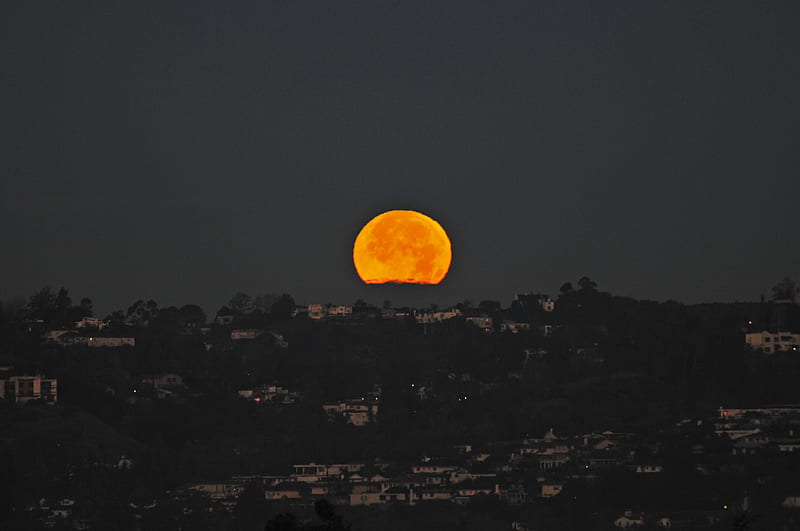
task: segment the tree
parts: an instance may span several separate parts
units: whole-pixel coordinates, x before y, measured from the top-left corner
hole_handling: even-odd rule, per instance
[[[280,513],[268,522],[267,523],[264,531],[294,531],[298,529],[295,516],[290,513]]]
[[[93,317],[93,304],[91,299],[87,297],[83,297],[80,302],[80,313],[82,317]]]
[[[794,302],[795,297],[798,293],[798,289],[796,284],[790,277],[786,277],[772,288],[773,294],[773,300],[778,301],[789,301]]]
[[[386,310],[391,309],[392,303],[390,302],[392,301],[387,299],[383,301],[383,309]]]
[[[236,316],[249,313],[253,310],[253,302],[252,297],[242,292],[238,292],[229,300],[229,306]]]
[[[273,303],[270,309],[270,313],[273,319],[277,321],[287,321],[291,318],[295,308],[295,301],[288,293],[284,293]]]
[[[181,307],[178,312],[183,326],[191,328],[197,328],[202,327],[205,323],[206,317],[204,312],[200,306],[192,304],[188,304]]]
[[[55,297],[50,286],[43,288],[31,296],[28,305],[28,310],[31,317],[37,319],[45,319],[53,310],[55,306]]]
[[[258,484],[253,482],[245,485],[242,492],[239,496],[233,511],[234,515],[234,529],[237,531],[253,531],[260,530],[266,519],[267,504],[263,488]],[[270,529],[268,523],[266,529]],[[275,530],[283,528],[279,527]]]
[[[478,309],[484,312],[491,314],[500,311],[501,307],[501,303],[498,301],[486,300],[482,300],[478,305]]]
[[[321,520],[326,523],[330,524],[335,516],[335,507],[331,503],[324,499],[320,499],[315,502],[314,507],[316,513]]]
[[[158,315],[158,305],[152,298],[146,302],[140,299],[129,307],[126,313],[126,323],[132,325],[145,326]]]
[[[71,308],[72,302],[67,290],[63,286],[59,290],[54,302],[57,311],[66,311]]]
[[[565,295],[573,291],[573,286],[571,282],[566,282],[560,287],[559,291],[563,294],[561,295]]]
[[[586,291],[595,290],[597,287],[597,283],[593,281],[587,276],[583,276],[578,280],[578,285],[581,291]]]

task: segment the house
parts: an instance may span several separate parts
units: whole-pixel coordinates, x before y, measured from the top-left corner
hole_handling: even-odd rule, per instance
[[[226,326],[232,324],[234,317],[233,311],[229,308],[223,306],[217,313],[215,318],[215,322],[217,325]]]
[[[485,315],[468,317],[467,316],[466,321],[477,327],[482,331],[486,333],[491,333],[493,330],[493,321],[491,317]]]
[[[521,307],[529,310],[538,308],[546,312],[553,312],[555,305],[555,301],[545,294],[530,292],[527,293],[517,293],[514,298],[513,303],[517,304]]]
[[[412,466],[412,474],[440,474],[451,473],[457,470],[457,466],[453,465],[437,464],[428,462],[423,464]]]
[[[456,490],[457,497],[464,498],[471,498],[480,495],[490,495],[494,494],[496,490],[496,486],[493,480],[489,478],[483,478],[479,479],[466,481],[459,484]]]
[[[283,335],[273,331],[271,331],[268,333],[274,337],[275,345],[281,348],[285,349],[289,347],[289,343],[285,339]]]
[[[570,460],[570,456],[568,454],[560,453],[554,453],[550,454],[544,454],[539,456],[539,461],[538,465],[541,470],[551,470],[562,466]]]
[[[284,482],[270,487],[265,492],[265,497],[267,501],[294,499],[302,499],[309,488],[299,483]]]
[[[516,484],[518,485],[499,486],[495,489],[501,500],[511,505],[517,505],[527,503],[527,493],[523,484]]]
[[[279,385],[273,384],[271,385],[263,385],[255,389],[239,390],[238,395],[243,398],[256,402],[262,403],[277,402],[284,404],[295,404],[301,397],[301,393],[284,388]]]
[[[135,346],[135,337],[93,336],[81,335],[75,330],[60,331],[50,331],[45,336],[46,339],[62,346],[83,345],[90,347],[104,347],[115,348],[125,346]]]
[[[545,483],[541,485],[541,498],[550,498],[555,496],[561,493],[563,489],[563,483]]]
[[[800,495],[791,495],[793,496],[788,496],[784,498],[783,502],[781,504],[782,507],[787,508],[796,509],[800,508]]]
[[[451,501],[453,496],[449,489],[437,486],[433,486],[431,487],[422,487],[415,491],[416,499],[420,501]]]
[[[51,330],[44,333],[43,338],[46,342],[57,343],[62,344],[66,344],[66,338],[63,336],[68,336],[73,337],[77,335],[74,331],[68,330]]]
[[[292,466],[294,471],[291,477],[295,482],[308,483],[314,483],[329,478],[341,478],[347,475],[354,474],[362,470],[366,466],[362,463],[352,463],[325,465],[313,463],[297,465]]]
[[[353,307],[349,306],[341,305],[331,305],[327,307],[327,314],[329,317],[340,318],[351,317],[353,312]]]
[[[74,323],[75,328],[94,328],[100,330],[107,326],[108,323],[100,319],[93,317],[83,317],[82,319]]]
[[[366,506],[385,503],[386,502],[385,495],[379,491],[374,491],[370,492],[364,492],[356,494],[350,494],[350,498],[349,502],[351,506]]]
[[[83,343],[90,347],[98,348],[103,347],[116,348],[126,346],[135,346],[135,338],[131,337],[119,337],[97,336],[92,336],[87,338],[76,337],[74,343],[76,344]]]
[[[199,483],[193,484],[188,487],[189,490],[193,490],[209,496],[213,500],[221,500],[236,497],[241,493],[243,486],[241,482],[226,481],[221,482],[217,482]]]
[[[626,510],[622,516],[614,520],[614,526],[623,529],[636,528],[634,527],[644,526],[644,516],[641,512],[635,515],[631,510]]]
[[[649,464],[637,464],[633,470],[637,473],[659,473],[663,471],[663,467],[659,465]]]
[[[252,340],[265,333],[261,330],[255,329],[235,329],[230,332],[231,340],[235,341],[246,340]]]
[[[182,375],[171,373],[161,373],[159,374],[146,375],[142,377],[142,384],[151,384],[154,388],[158,387],[179,386],[183,385]]]
[[[772,353],[784,351],[798,351],[800,348],[800,334],[788,332],[784,332],[772,333],[765,330],[760,332],[750,332],[745,334],[745,340],[747,345],[756,350],[760,350],[766,353]]]
[[[325,305],[319,304],[309,304],[307,311],[309,318],[317,320],[325,318],[327,314],[327,310]]]
[[[507,321],[503,321],[501,324],[501,332],[509,332],[513,334],[516,334],[522,331],[526,331],[530,330],[530,323]]]
[[[461,310],[455,308],[447,311],[425,312],[415,312],[414,318],[418,324],[428,324],[440,322],[454,318],[462,315]]]
[[[378,402],[379,398],[376,396],[365,396],[360,399],[355,399],[339,402],[323,404],[323,409],[327,414],[330,421],[332,421],[338,417],[343,417],[347,423],[357,426],[363,426],[375,420],[378,412]]]
[[[51,405],[57,403],[58,391],[57,379],[51,378],[45,378],[41,376],[9,376],[0,380],[0,398],[15,404],[19,403],[22,404],[35,400],[41,400]]]
[[[385,490],[379,497],[380,500],[386,503],[390,503],[394,502],[401,503],[408,503],[412,501],[413,491],[402,487],[393,487]]]
[[[656,520],[656,527],[664,529],[668,529],[672,527],[672,519],[668,517],[660,517],[660,518]]]

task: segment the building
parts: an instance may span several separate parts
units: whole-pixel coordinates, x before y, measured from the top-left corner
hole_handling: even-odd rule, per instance
[[[14,404],[21,403],[25,403],[35,400],[42,400],[51,405],[57,403],[57,380],[50,378],[44,378],[40,376],[11,376],[0,380],[0,398]]]
[[[319,304],[309,304],[307,311],[309,318],[317,320],[325,318],[327,315],[327,309],[325,305]]]
[[[115,348],[125,346],[135,346],[135,337],[129,337],[94,336],[82,335],[77,331],[72,330],[56,330],[45,333],[45,340],[63,346],[84,345],[90,347],[106,347]]]
[[[614,526],[620,528],[625,529],[644,526],[645,522],[643,513],[635,514],[630,510],[626,510],[622,516],[618,518],[614,521]]]
[[[264,403],[275,402],[285,404],[295,404],[301,397],[301,393],[293,391],[276,384],[264,385],[253,389],[239,390],[238,395],[243,398],[256,402]]]
[[[461,316],[462,314],[461,310],[455,308],[447,311],[425,312],[419,312],[415,314],[415,319],[418,324],[427,324],[440,322]]]
[[[160,374],[146,375],[142,377],[142,383],[151,385],[154,387],[178,386],[183,385],[182,376],[174,373],[162,373]]]
[[[330,317],[336,317],[340,318],[345,317],[351,317],[354,309],[350,306],[340,305],[337,306],[333,305],[327,307],[327,315]]]
[[[493,323],[492,318],[484,315],[485,316],[479,316],[467,317],[466,321],[472,324],[480,329],[486,333],[491,333],[493,330]]]
[[[323,409],[327,414],[331,421],[338,417],[343,417],[347,423],[357,426],[363,426],[376,419],[378,412],[378,396],[370,396],[359,399],[323,404]]]
[[[271,487],[265,491],[265,497],[267,501],[280,500],[299,499],[303,498],[305,493],[309,491],[307,487],[298,483],[285,482]]]
[[[350,463],[326,465],[322,464],[310,463],[309,464],[295,465],[294,464],[292,478],[294,482],[305,483],[313,483],[328,479],[339,479],[357,473],[363,469],[365,465],[362,463]]]
[[[767,331],[755,332],[746,333],[745,338],[747,345],[756,350],[760,350],[766,353],[774,353],[784,351],[800,351],[800,334],[785,332],[772,333]]]
[[[555,301],[545,294],[531,292],[526,293],[517,293],[514,298],[514,302],[518,304],[523,308],[529,310],[535,309],[537,307],[546,312],[553,312],[555,305]]]
[[[126,346],[135,346],[135,337],[114,337],[92,336],[87,338],[79,336],[74,338],[74,344],[84,344],[90,347],[96,348],[105,347],[116,348]]]
[[[550,498],[555,496],[561,493],[563,489],[563,484],[559,483],[546,483],[541,485],[541,498]]]
[[[83,317],[82,319],[74,323],[75,328],[92,328],[101,329],[107,326],[107,323],[100,319],[93,317]]]
[[[244,486],[241,482],[233,481],[225,481],[221,482],[198,483],[188,486],[188,490],[193,490],[206,495],[213,500],[220,500],[237,497],[242,491]]]
[[[503,321],[501,324],[501,332],[510,332],[516,334],[522,331],[526,331],[530,330],[530,323],[507,321]]]
[[[231,331],[231,338],[233,341],[246,340],[251,340],[255,339],[259,336],[264,333],[262,330],[254,329],[235,329]]]

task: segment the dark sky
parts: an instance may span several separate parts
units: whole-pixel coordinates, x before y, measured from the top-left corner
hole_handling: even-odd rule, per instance
[[[784,275],[800,279],[798,204],[800,168],[800,1],[704,1],[386,1],[290,0],[250,2],[42,1],[1,2],[0,11],[0,238],[0,298],[26,296],[44,285],[67,286],[74,297],[90,295],[101,313],[128,306],[136,298],[155,297],[161,305],[195,302],[214,310],[239,289],[253,294],[288,291],[300,302],[382,301],[449,304],[466,298],[511,300],[515,292],[533,289],[556,294],[560,284],[587,274],[612,293],[664,300],[755,300]],[[351,263],[352,243],[362,224],[388,209],[417,209],[439,220],[453,239],[454,262],[448,279],[436,287],[363,286]]]

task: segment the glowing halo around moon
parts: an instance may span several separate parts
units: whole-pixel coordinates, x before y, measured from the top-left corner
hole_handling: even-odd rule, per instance
[[[376,216],[363,227],[356,238],[353,249],[353,261],[359,277],[367,284],[384,284],[388,283],[409,284],[438,284],[444,279],[449,270],[452,258],[451,243],[446,232],[437,221],[419,212],[407,210],[392,210]]]

